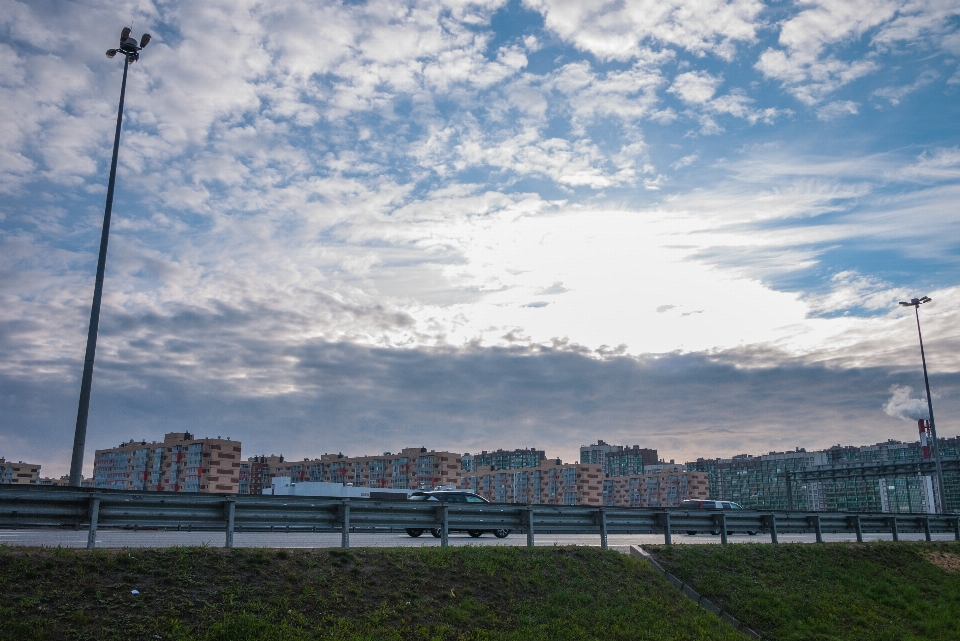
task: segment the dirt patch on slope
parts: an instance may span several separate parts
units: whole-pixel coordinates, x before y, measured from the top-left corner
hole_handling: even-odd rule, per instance
[[[960,555],[936,551],[924,553],[924,557],[930,562],[948,572],[955,573],[960,572]]]

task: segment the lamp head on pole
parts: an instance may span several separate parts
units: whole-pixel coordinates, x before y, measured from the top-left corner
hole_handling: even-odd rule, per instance
[[[919,305],[929,302],[931,302],[932,299],[924,295],[923,297],[911,299],[909,302],[900,301],[898,305],[906,307],[912,306],[915,307],[919,307]]]
[[[130,27],[124,27],[121,32],[120,44],[117,49],[111,49],[107,50],[106,54],[108,58],[113,58],[118,52],[124,54],[127,62],[136,62],[139,58],[139,53],[151,40],[151,36],[148,32],[142,35],[139,43],[131,36],[132,30]]]

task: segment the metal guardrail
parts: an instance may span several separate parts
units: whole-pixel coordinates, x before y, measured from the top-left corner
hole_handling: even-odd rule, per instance
[[[347,549],[351,532],[386,532],[413,529],[441,531],[441,545],[447,546],[449,530],[490,530],[503,529],[527,533],[527,545],[533,547],[536,533],[599,534],[602,548],[606,548],[608,534],[662,534],[667,545],[675,532],[718,532],[724,545],[730,532],[767,533],[775,544],[782,533],[813,533],[821,543],[823,533],[855,533],[859,542],[865,533],[891,533],[895,541],[901,533],[924,533],[928,541],[933,533],[951,532],[960,541],[960,515],[731,510],[726,511],[579,506],[493,504],[461,504],[409,501],[381,501],[365,499],[331,499],[316,497],[195,494],[17,486],[0,486],[0,529],[65,528],[88,529],[88,548],[94,548],[98,529],[160,529],[184,531],[224,531],[226,547],[232,547],[235,532],[291,531],[306,532],[341,532],[341,545]]]

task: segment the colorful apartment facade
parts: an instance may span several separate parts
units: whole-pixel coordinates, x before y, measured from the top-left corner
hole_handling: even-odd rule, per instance
[[[460,485],[462,459],[459,453],[428,451],[425,447],[406,448],[395,454],[387,452],[378,456],[347,457],[342,454],[323,454],[320,458],[297,461],[285,461],[282,456],[262,456],[249,458],[243,466],[243,476],[250,481],[241,484],[240,493],[260,494],[264,488],[269,488],[274,477],[289,476],[293,482],[330,482],[361,487],[403,489],[415,489]]]
[[[546,459],[535,467],[515,469],[497,469],[491,466],[479,466],[475,472],[463,474],[460,487],[474,492],[493,502],[554,505],[602,505],[603,473],[600,465],[580,464],[564,464],[558,459]]]
[[[241,442],[220,438],[196,438],[190,433],[166,433],[163,442],[130,441],[113,448],[95,451],[93,485],[98,488],[127,490],[220,493],[238,493],[240,479]]]
[[[26,463],[22,461],[14,462],[0,458],[0,484],[29,485],[36,485],[38,482],[41,465]]]
[[[609,506],[653,508],[678,507],[682,501],[690,499],[702,500],[710,498],[709,475],[703,472],[689,472],[677,470],[664,470],[657,473],[611,477],[604,480],[603,493],[603,504]]]
[[[536,467],[508,470],[501,470],[480,466],[475,473],[464,475],[461,487],[475,492],[492,502],[553,505],[584,505],[658,508],[679,506],[681,501],[688,499],[709,499],[709,476],[705,473],[684,471],[677,466],[663,466],[669,468],[653,474],[610,477],[604,473],[600,464],[564,464],[558,459],[548,459]]]

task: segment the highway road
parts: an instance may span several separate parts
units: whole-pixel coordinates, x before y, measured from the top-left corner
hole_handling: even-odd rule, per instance
[[[96,543],[97,548],[195,546],[207,545],[214,547],[223,546],[225,538],[222,532],[120,531],[100,529],[97,534]],[[341,538],[340,533],[241,533],[234,534],[234,546],[254,548],[331,548],[340,546]],[[83,530],[0,530],[0,544],[30,546],[84,548],[87,543],[87,532]],[[441,541],[427,534],[415,539],[401,533],[350,533],[350,547],[437,547]],[[473,539],[466,534],[455,533],[449,536],[450,546],[477,545],[526,546],[526,534],[512,534],[504,539],[497,539],[489,534]],[[600,546],[599,535],[537,534],[536,546]],[[663,535],[632,535],[612,534],[608,536],[608,547],[626,552],[630,545],[655,545],[664,543]],[[675,532],[673,539],[674,544],[720,544],[720,537],[703,534],[691,536]],[[756,536],[732,535],[728,537],[729,543],[770,543],[770,538],[761,534]],[[780,543],[815,542],[814,534],[779,534]],[[856,541],[853,534],[826,534],[822,535],[826,542]],[[890,534],[865,534],[864,541],[892,540]],[[933,540],[953,541],[953,533],[933,534]],[[900,540],[923,540],[923,534],[900,534]]]

